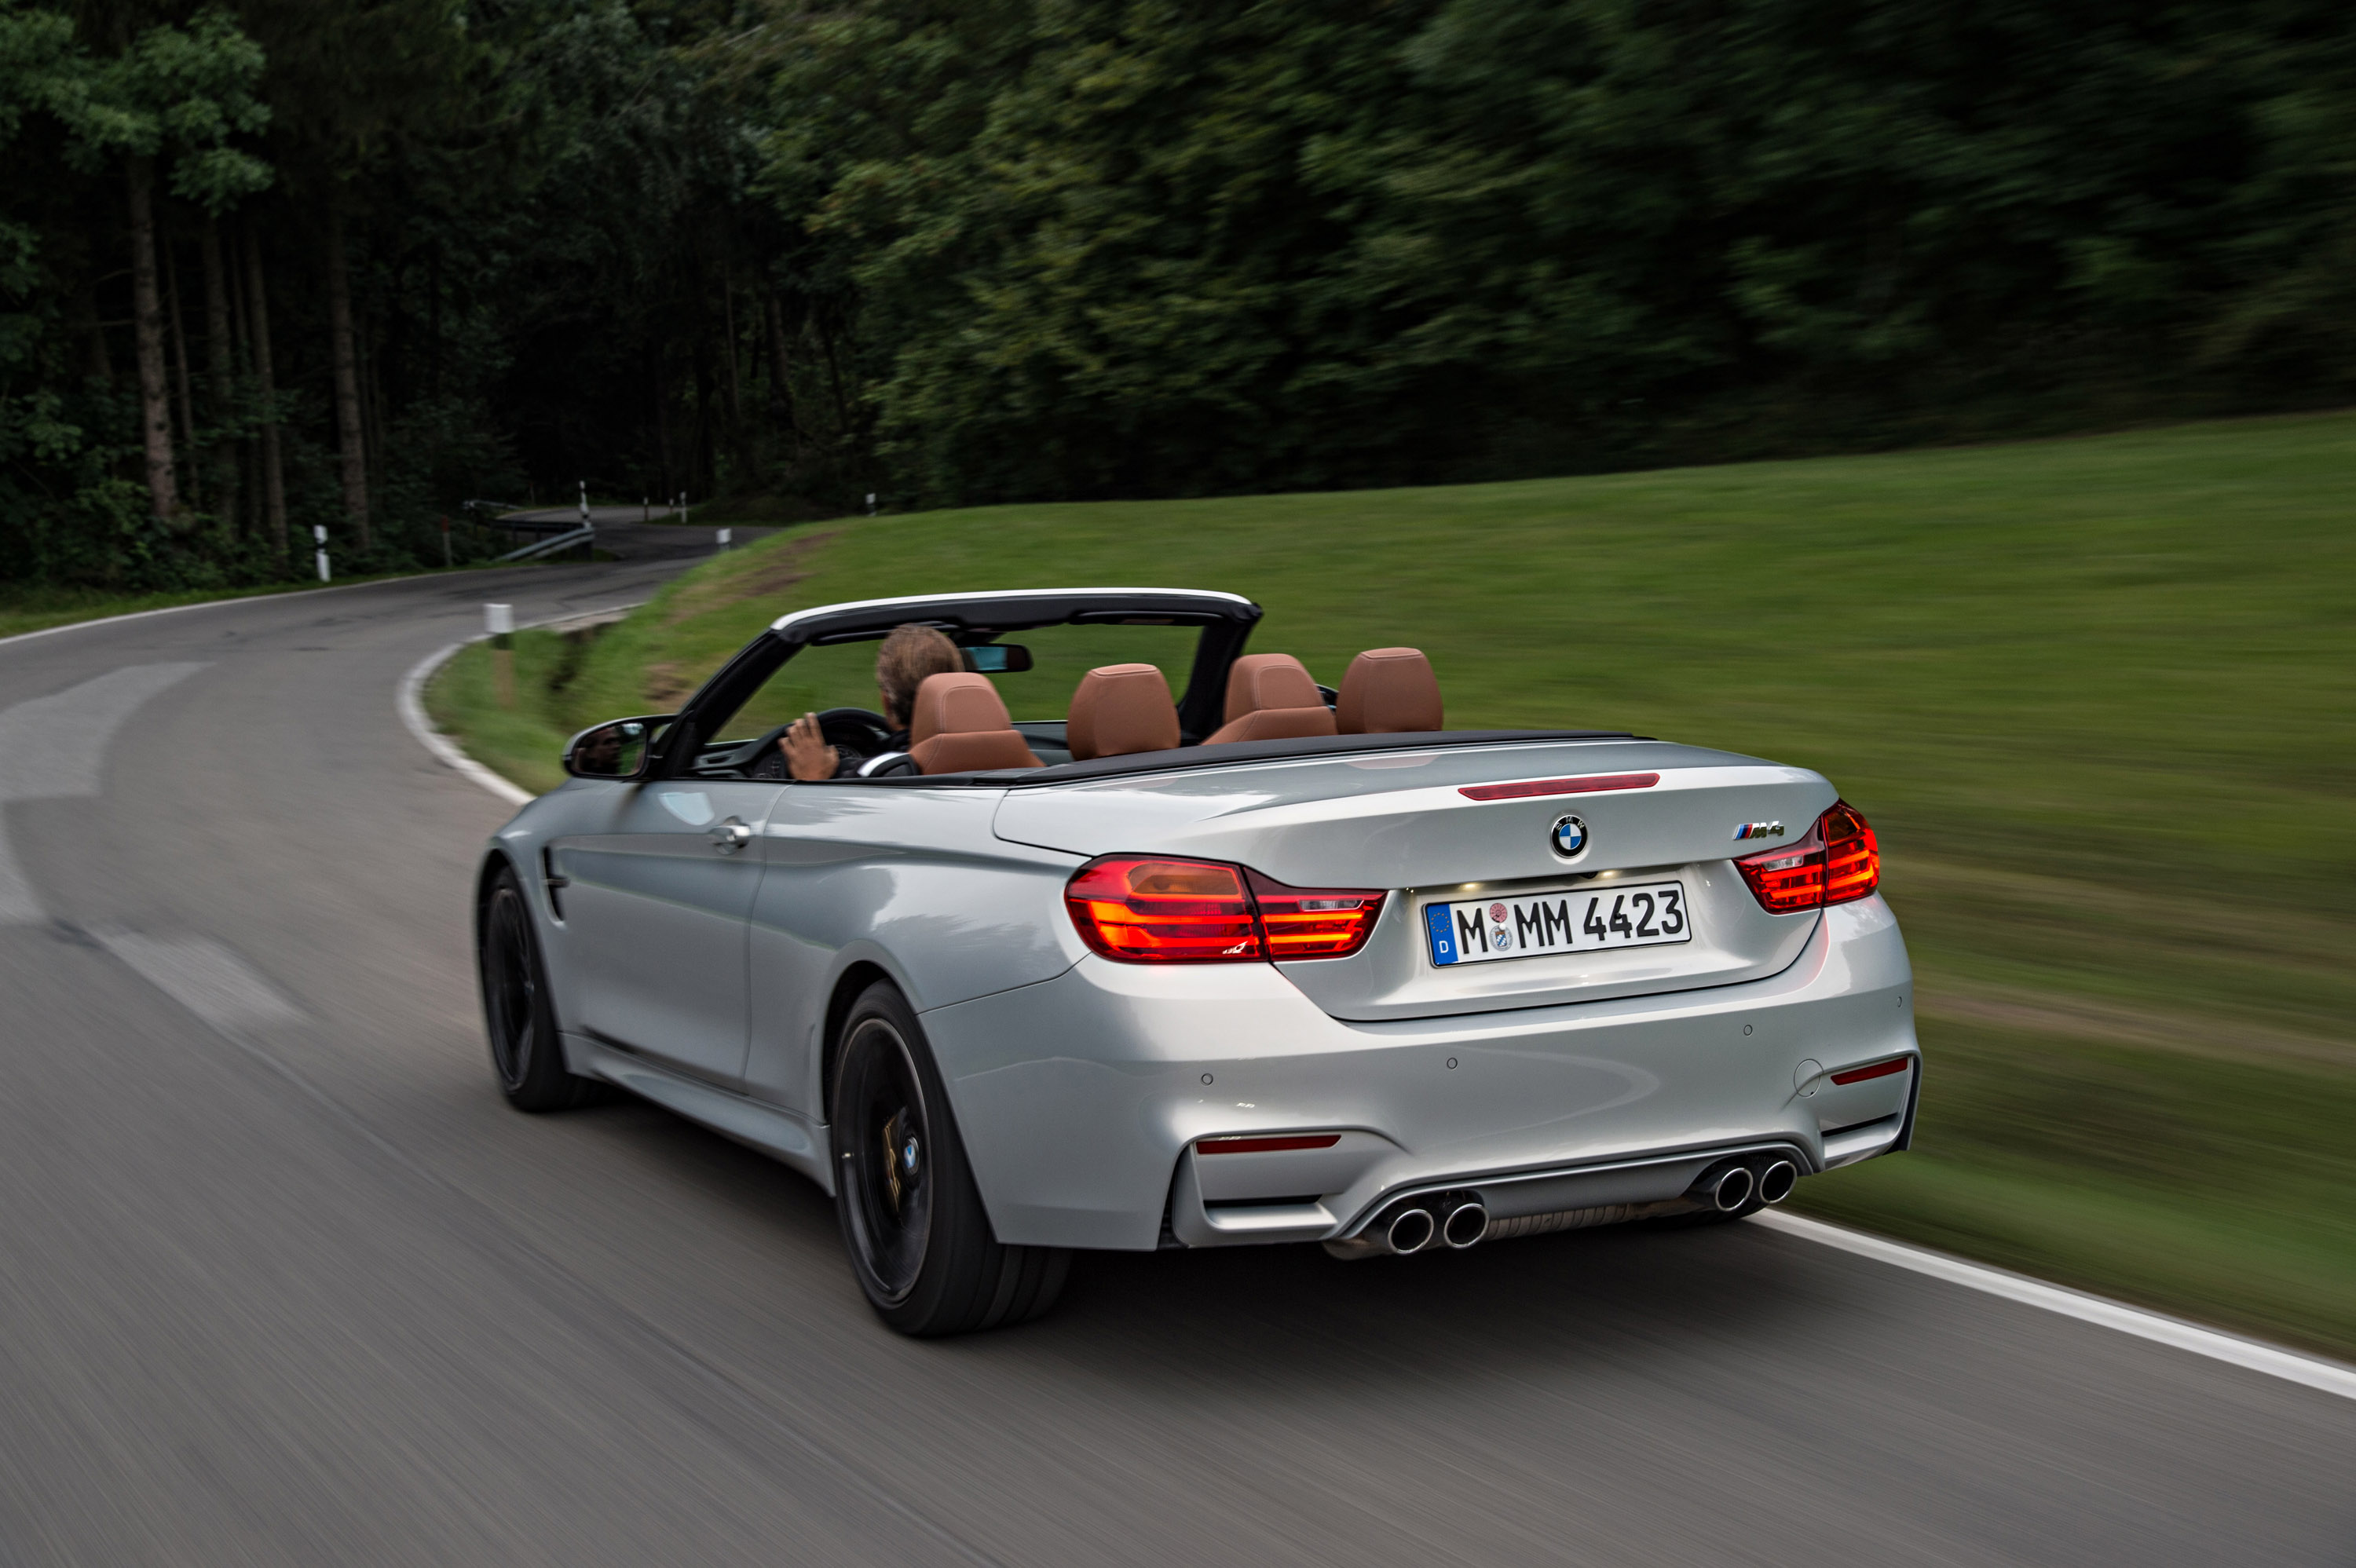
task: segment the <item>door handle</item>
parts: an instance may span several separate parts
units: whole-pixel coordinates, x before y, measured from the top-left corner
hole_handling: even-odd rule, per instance
[[[720,854],[732,854],[744,847],[754,837],[754,830],[738,818],[732,816],[712,827],[709,832],[715,849]]]

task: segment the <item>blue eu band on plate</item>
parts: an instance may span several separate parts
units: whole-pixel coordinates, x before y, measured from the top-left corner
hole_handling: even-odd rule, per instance
[[[1682,882],[1665,882],[1551,891],[1509,898],[1430,903],[1424,910],[1431,962],[1439,965],[1689,941],[1690,928]]]

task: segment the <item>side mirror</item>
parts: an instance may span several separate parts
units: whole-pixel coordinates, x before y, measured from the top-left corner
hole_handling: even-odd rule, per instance
[[[562,760],[565,771],[573,777],[601,780],[632,780],[645,773],[650,758],[652,742],[676,716],[648,716],[613,720],[583,731],[568,742]]]
[[[1031,650],[1025,645],[1004,644],[969,645],[962,648],[968,669],[972,672],[989,674],[1026,672],[1033,667]]]

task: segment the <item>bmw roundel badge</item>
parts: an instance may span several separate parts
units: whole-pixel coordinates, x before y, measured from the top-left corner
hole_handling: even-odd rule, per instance
[[[1586,825],[1580,816],[1565,815],[1557,819],[1550,831],[1551,843],[1556,852],[1566,858],[1573,858],[1581,853],[1587,845],[1589,834]]]

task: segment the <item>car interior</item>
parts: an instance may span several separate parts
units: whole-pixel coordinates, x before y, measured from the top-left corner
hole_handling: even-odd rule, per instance
[[[787,778],[780,741],[803,712],[816,712],[828,741],[849,764],[843,776],[873,779],[1044,767],[1186,748],[1309,738],[1440,731],[1445,718],[1436,677],[1424,653],[1409,646],[1370,649],[1353,658],[1337,688],[1321,686],[1300,658],[1282,653],[1242,654],[1226,666],[1223,706],[1196,711],[1211,732],[1189,734],[1165,667],[1202,678],[1195,625],[1162,624],[1068,624],[1019,628],[1024,642],[1002,641],[991,630],[941,624],[958,645],[966,669],[926,677],[916,693],[905,737],[875,709],[874,649],[884,632],[862,633],[803,648],[771,674],[725,723],[742,738],[704,743],[689,771],[706,777]],[[1014,720],[1008,697],[1033,709],[1055,702],[1066,691],[1064,718]],[[1150,656],[1110,662],[1105,656],[1126,651]]]
[[[918,687],[907,753],[873,756],[858,776],[883,777],[1027,768],[1175,749],[1184,744],[1176,705],[1162,670],[1149,662],[1091,668],[1077,682],[1065,721],[1013,722],[989,677],[973,671],[932,675]],[[1435,676],[1426,656],[1418,649],[1397,647],[1365,651],[1355,658],[1331,699],[1294,656],[1273,653],[1244,656],[1229,670],[1224,723],[1199,744],[1212,746],[1255,741],[1442,730],[1444,715]]]

